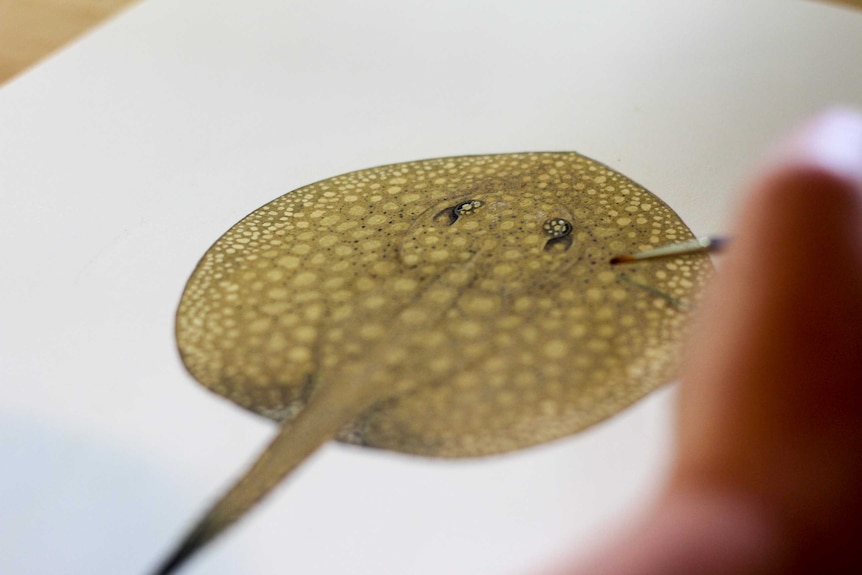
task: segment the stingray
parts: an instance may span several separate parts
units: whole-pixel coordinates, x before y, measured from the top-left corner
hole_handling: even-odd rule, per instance
[[[244,475],[205,515],[157,573],[168,574],[249,510],[318,447],[330,440],[433,457],[467,457],[503,453],[567,436],[607,418],[674,378],[687,322],[713,266],[705,253],[687,253],[615,266],[610,261],[619,254],[644,252],[694,238],[690,230],[662,200],[621,174],[580,154],[568,152],[464,156],[394,164],[330,178],[290,192],[259,208],[231,228],[205,253],[187,283],[176,316],[176,336],[183,363],[194,378],[212,391],[279,424],[277,436]]]

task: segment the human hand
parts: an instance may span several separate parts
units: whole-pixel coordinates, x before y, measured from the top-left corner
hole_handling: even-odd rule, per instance
[[[743,206],[733,242],[706,299],[689,346],[682,375],[675,462],[663,495],[638,526],[585,566],[561,568],[554,573],[601,575],[709,575],[862,573],[862,555],[858,550],[862,524],[862,115],[837,110],[820,117],[784,145],[755,182]]]

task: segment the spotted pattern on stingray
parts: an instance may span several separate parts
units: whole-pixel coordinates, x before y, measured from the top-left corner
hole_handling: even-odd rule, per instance
[[[457,457],[505,452],[568,435],[617,412],[674,376],[687,319],[712,268],[706,254],[691,254],[613,267],[610,258],[692,238],[691,232],[665,203],[621,174],[576,153],[533,153],[447,158],[390,165],[334,177],[284,195],[242,219],[209,249],[191,276],[178,308],[176,330],[181,357],[192,375],[211,390],[282,424],[274,439],[242,477],[193,528],[156,574],[169,575],[237,520],[329,438],[416,454]]]
[[[530,153],[445,158],[384,166],[338,176],[293,191],[256,210],[229,230],[204,256],[189,281],[177,314],[177,338],[183,361],[193,376],[208,388],[253,411],[284,423],[293,419],[323,386],[334,389],[327,401],[341,401],[337,389],[363,387],[369,397],[335,435],[341,440],[400,451],[439,456],[469,456],[502,452],[566,436],[613,414],[674,377],[685,323],[712,268],[707,255],[688,255],[618,267],[608,264],[612,257],[694,237],[677,215],[659,198],[612,169],[575,153]]]

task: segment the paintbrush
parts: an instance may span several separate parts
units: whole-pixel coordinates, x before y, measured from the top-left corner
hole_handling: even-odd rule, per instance
[[[728,244],[729,239],[721,236],[704,236],[694,239],[662,246],[657,248],[633,254],[625,254],[617,256],[611,259],[610,263],[615,265],[620,264],[633,263],[644,260],[695,253],[710,252],[715,252],[724,248]]]

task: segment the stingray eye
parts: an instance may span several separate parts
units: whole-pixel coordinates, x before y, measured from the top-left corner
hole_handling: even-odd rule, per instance
[[[555,218],[546,221],[543,225],[543,230],[549,237],[543,250],[548,251],[554,249],[565,251],[568,250],[572,243],[571,233],[573,229],[572,224],[567,220],[560,218]]]
[[[542,227],[546,234],[550,236],[553,239],[558,239],[570,235],[572,231],[572,224],[565,219],[559,218],[547,220]]]
[[[446,219],[448,225],[452,225],[462,216],[471,214],[484,205],[484,202],[480,200],[468,200],[459,203],[454,206],[446,208],[435,215],[433,219],[438,220],[442,218]]]

